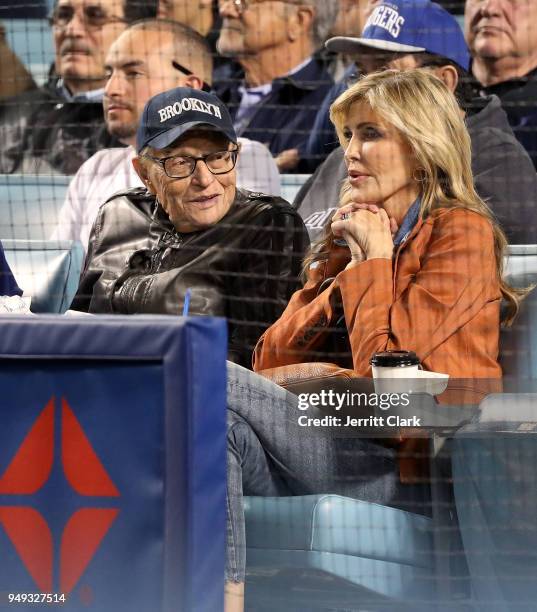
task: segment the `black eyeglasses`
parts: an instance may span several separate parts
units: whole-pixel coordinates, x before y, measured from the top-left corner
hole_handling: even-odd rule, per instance
[[[109,23],[126,23],[126,19],[116,16],[111,16],[106,13],[100,5],[85,5],[82,10],[82,20],[85,27],[95,29],[100,28]],[[76,11],[71,5],[60,5],[55,7],[49,19],[49,23],[53,26],[59,28],[65,28],[71,21],[74,17]]]
[[[203,161],[211,173],[215,175],[225,174],[233,170],[236,164],[239,148],[235,149],[215,152],[210,154],[198,157],[186,156],[171,156],[163,158],[156,158],[146,155],[146,157],[161,165],[166,175],[171,178],[183,179],[191,176],[195,171],[198,161]]]
[[[195,74],[190,70],[178,62],[174,60],[172,60],[172,64],[173,68],[187,75],[187,76],[191,76]],[[211,92],[211,86],[204,81],[202,81],[202,90],[206,92]]]

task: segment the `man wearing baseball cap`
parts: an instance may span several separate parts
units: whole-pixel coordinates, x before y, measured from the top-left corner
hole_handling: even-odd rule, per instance
[[[472,141],[474,179],[478,193],[487,202],[500,221],[512,243],[534,243],[537,239],[537,230],[527,222],[534,215],[537,180],[530,158],[515,137],[497,96],[480,97],[469,73],[470,56],[461,29],[455,18],[439,5],[428,0],[387,0],[376,5],[371,13],[360,38],[336,37],[328,40],[325,45],[329,50],[352,55],[355,59],[355,74],[365,74],[386,68],[404,70],[420,67],[432,70],[456,96],[467,124]],[[342,150],[337,147],[322,164],[296,197],[295,207],[299,208],[311,235],[315,235],[332,214],[331,210],[338,205],[341,182],[346,175]],[[339,144],[328,118],[328,111],[332,101],[350,85],[348,78],[337,87],[325,101],[318,115],[308,143],[307,154],[323,158]]]
[[[151,97],[144,108],[136,136],[136,156],[133,164],[144,186],[123,191],[110,198],[100,209],[90,237],[86,265],[72,309],[95,313],[135,313],[179,315],[189,300],[191,314],[228,317],[229,322],[229,359],[250,368],[252,348],[266,327],[278,317],[299,284],[301,260],[308,243],[307,233],[299,215],[281,198],[236,188],[235,168],[240,146],[227,107],[216,96],[198,89],[180,87]]]
[[[104,115],[108,132],[127,146],[100,150],[80,167],[70,184],[52,237],[63,240],[79,240],[87,251],[90,232],[101,205],[117,192],[142,185],[131,163],[136,154],[136,132],[145,103],[154,95],[178,87],[192,87],[196,89],[210,89],[213,60],[208,42],[197,32],[175,21],[151,19],[138,22],[125,30],[112,45],[106,57],[105,68],[108,75],[103,97]],[[238,186],[251,190],[276,195],[280,195],[280,181],[277,166],[269,151],[262,143],[240,138],[241,153],[236,166]]]

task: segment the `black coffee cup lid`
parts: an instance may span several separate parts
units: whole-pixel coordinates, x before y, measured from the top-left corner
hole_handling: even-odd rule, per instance
[[[370,360],[370,364],[376,367],[403,367],[419,365],[420,361],[415,352],[411,351],[397,350],[387,350],[389,351],[378,352],[374,354]]]

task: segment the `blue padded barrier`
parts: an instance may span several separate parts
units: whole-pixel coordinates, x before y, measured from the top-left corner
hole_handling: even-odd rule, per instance
[[[217,612],[223,609],[225,546],[226,385],[225,370],[227,342],[225,321],[207,317],[187,318],[159,316],[27,317],[17,315],[0,317],[0,395],[0,593],[66,593],[68,602],[60,608],[68,612]],[[17,610],[31,610],[44,605],[14,603]]]
[[[464,426],[454,437],[452,453],[453,479],[457,512],[472,585],[474,610],[481,612],[528,612],[535,609],[537,598],[537,474],[535,467],[537,460],[537,394],[498,394],[487,397],[480,405],[481,413],[479,421]]]
[[[64,200],[68,185],[72,177],[61,175],[10,175],[0,174],[0,239],[21,239],[44,240],[49,239],[57,224],[59,212]]]
[[[25,296],[31,297],[31,310],[35,313],[63,313],[68,309],[77,290],[84,258],[83,248],[79,242],[75,241],[3,240],[2,242],[7,260],[19,286],[23,291]]]

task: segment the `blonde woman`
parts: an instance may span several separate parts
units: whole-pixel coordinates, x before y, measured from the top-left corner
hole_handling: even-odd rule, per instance
[[[501,298],[507,302],[507,319],[514,317],[520,297],[502,281],[502,257],[506,244],[505,237],[474,189],[470,165],[470,141],[455,99],[441,81],[426,71],[414,70],[406,72],[387,71],[366,77],[336,99],[331,112],[345,155],[349,176],[343,190],[341,206],[319,244],[315,245],[306,261],[307,281],[303,289],[294,294],[282,317],[267,330],[256,347],[254,363],[255,370],[288,364],[323,360],[333,335],[330,331],[340,320],[350,345],[351,365],[359,375],[370,376],[369,358],[375,351],[401,348],[415,351],[426,369],[446,372],[453,377],[500,379],[501,371],[497,361]],[[428,485],[402,480],[396,449],[372,439],[342,438],[338,429],[300,427],[297,398],[259,376],[233,365],[228,368],[228,519],[227,610],[241,610],[245,563],[245,536],[242,495],[295,495],[334,492],[364,500],[427,513]],[[313,406],[307,407],[307,417],[324,416]],[[338,363],[339,353],[333,353],[329,359]]]
[[[370,376],[369,359],[374,352],[389,349],[415,350],[425,368],[461,378],[501,378],[501,370],[497,361],[501,298],[507,302],[507,321],[517,312],[519,296],[502,279],[502,263],[506,240],[488,208],[475,192],[470,162],[470,141],[456,100],[441,81],[427,71],[413,70],[405,72],[389,71],[369,75],[341,95],[332,106],[331,115],[344,151],[348,177],[342,191],[343,204],[306,260],[307,283],[303,289],[295,294],[280,319],[265,333],[255,349],[255,370],[293,363],[321,360],[311,355],[323,352],[323,346],[340,313],[344,318],[352,355],[352,366],[358,375]],[[342,239],[348,248],[337,247]]]

